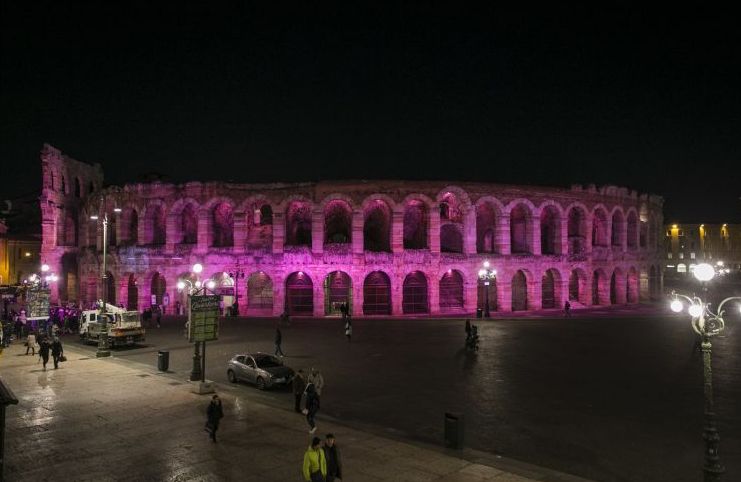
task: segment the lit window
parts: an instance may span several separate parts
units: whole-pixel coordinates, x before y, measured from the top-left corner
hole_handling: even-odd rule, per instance
[[[684,257],[684,253],[679,253],[679,259],[683,259]]]
[[[690,264],[689,267],[689,271],[692,272],[693,272],[696,267],[696,264]]]
[[[680,263],[680,264],[677,265],[677,272],[680,273],[685,273],[687,272],[687,268],[685,264]]]
[[[672,253],[668,253],[667,255],[667,259],[672,259]]]
[[[690,253],[690,258],[693,259],[697,258],[696,257],[696,254],[693,252]]]

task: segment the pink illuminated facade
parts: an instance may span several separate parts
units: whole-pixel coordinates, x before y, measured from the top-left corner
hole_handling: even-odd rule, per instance
[[[137,309],[166,304],[169,314],[183,297],[176,287],[179,280],[213,280],[228,307],[238,298],[238,312],[245,316],[279,315],[285,308],[294,315],[327,316],[338,314],[340,304],[347,302],[354,316],[466,314],[483,306],[484,289],[477,276],[485,260],[497,271],[497,279],[488,287],[491,312],[560,309],[568,298],[574,306],[632,304],[658,297],[661,291],[662,198],[614,186],[557,188],[471,183],[385,181],[331,181],[312,183],[235,184],[219,182],[175,184],[138,183],[104,189],[102,168],[81,163],[46,145],[42,153],[43,185],[41,204],[43,219],[42,259],[61,275],[53,296],[58,300],[88,302],[101,297],[100,264],[102,253],[102,227],[89,216],[109,214],[108,300]],[[198,277],[190,271],[195,262],[205,267]]]

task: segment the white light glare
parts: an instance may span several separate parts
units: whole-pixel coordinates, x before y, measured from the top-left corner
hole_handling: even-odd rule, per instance
[[[213,289],[215,286],[215,282],[213,280],[209,280],[207,283],[208,290],[209,289]]]
[[[201,281],[196,281],[195,283],[195,287],[198,288],[200,288],[202,285]]]
[[[490,264],[488,260],[486,261],[484,261],[483,265],[485,268],[489,268]]]
[[[696,266],[693,273],[696,278],[700,281],[708,281],[712,279],[715,275],[715,271],[713,267],[709,264],[705,263],[701,263]]]
[[[97,220],[100,218],[96,215],[91,215],[90,218],[92,220]]]
[[[201,273],[203,270],[203,266],[199,263],[197,263],[193,265],[192,269],[194,273]]]
[[[122,212],[122,209],[120,208],[115,208],[112,210],[116,213],[118,213]]]
[[[673,300],[670,305],[671,310],[676,313],[678,313],[682,311],[683,307],[683,305],[681,301],[677,300]]]
[[[179,290],[183,290],[185,287],[185,282],[181,281],[178,281],[177,284],[177,289]]]
[[[703,310],[700,304],[692,304],[689,308],[689,313],[692,317],[697,318],[701,315]]]
[[[46,272],[50,270],[50,268],[48,264],[42,264],[41,269],[42,272]]]
[[[480,269],[478,273],[479,277],[482,278],[486,275],[486,270],[484,269]]]

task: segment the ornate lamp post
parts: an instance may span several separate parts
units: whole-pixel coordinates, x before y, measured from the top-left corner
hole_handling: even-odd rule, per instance
[[[489,261],[484,261],[483,266],[479,271],[478,274],[479,279],[483,282],[484,287],[485,297],[484,318],[490,318],[489,293],[489,288],[491,281],[495,279],[497,273],[495,269],[490,269],[490,265]]]
[[[108,336],[107,314],[106,316],[108,288],[106,263],[107,259],[108,229],[108,216],[105,196],[102,200],[103,213],[101,221],[98,215],[91,215],[90,219],[96,222],[100,220],[102,224],[102,256],[101,271],[102,293],[102,301],[99,315],[98,317],[101,331],[96,352],[96,357],[110,357],[110,351]],[[113,208],[116,214],[121,212],[121,208]]]
[[[688,302],[688,312],[691,317],[691,326],[701,339],[701,346],[703,357],[704,391],[704,421],[703,438],[705,442],[705,460],[703,469],[705,482],[719,482],[724,469],[720,461],[719,450],[720,437],[715,422],[711,360],[711,337],[719,334],[725,327],[724,318],[724,306],[728,301],[741,300],[741,297],[729,297],[720,302],[715,312],[711,311],[710,303],[705,302],[698,296],[689,296],[672,292],[673,299],[670,306],[673,312],[679,313],[684,310],[684,302]],[[694,272],[694,276],[703,283],[704,292],[704,283],[711,280],[716,274],[713,266],[704,263],[696,266]]]
[[[199,263],[197,263],[192,266],[192,273],[196,276],[196,281],[192,282],[189,280],[180,280],[177,284],[177,289],[184,292],[187,288],[187,293],[189,298],[200,291],[205,289],[204,285],[200,280],[200,274],[203,270],[203,266]],[[200,343],[196,341],[194,344],[193,364],[189,379],[192,381],[197,381],[202,380],[204,374],[201,369],[202,363],[200,351]],[[213,281],[208,281],[209,288],[213,288]]]

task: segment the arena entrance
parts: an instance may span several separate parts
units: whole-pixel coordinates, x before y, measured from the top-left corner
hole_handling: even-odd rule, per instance
[[[439,290],[439,303],[441,312],[460,312],[464,310],[464,295],[463,278],[459,271],[454,270],[450,270],[443,275],[440,281]]]
[[[134,274],[130,274],[128,279],[127,288],[127,310],[138,310],[138,291],[137,280]]]
[[[366,315],[391,315],[391,284],[388,275],[381,271],[374,271],[367,275],[364,282],[363,291],[363,313]]]
[[[429,312],[428,293],[427,281],[425,276],[421,271],[416,271],[406,276],[403,285],[402,309],[404,314],[425,314]]]
[[[526,311],[528,308],[528,303],[527,282],[525,274],[520,270],[512,277],[512,311]]]
[[[550,309],[557,308],[557,302],[555,290],[556,284],[553,270],[547,270],[542,277],[541,289],[542,303],[542,309]]]
[[[247,282],[247,310],[249,314],[258,313],[272,313],[273,305],[273,284],[271,279],[265,272],[260,272],[251,274]]]
[[[309,316],[313,315],[313,283],[309,276],[304,273],[299,271],[291,274],[286,281],[286,309],[290,315]]]
[[[352,285],[351,278],[346,273],[339,271],[335,271],[326,276],[324,283],[325,315],[341,315],[341,308],[343,304],[347,304],[349,310],[352,312]]]
[[[497,296],[497,281],[495,277],[494,279],[489,280],[489,286],[485,285],[483,281],[479,281],[478,285],[477,296],[478,301],[477,306],[479,308],[484,312],[486,311],[486,303],[487,289],[488,291],[488,297],[489,311],[498,311]]]

